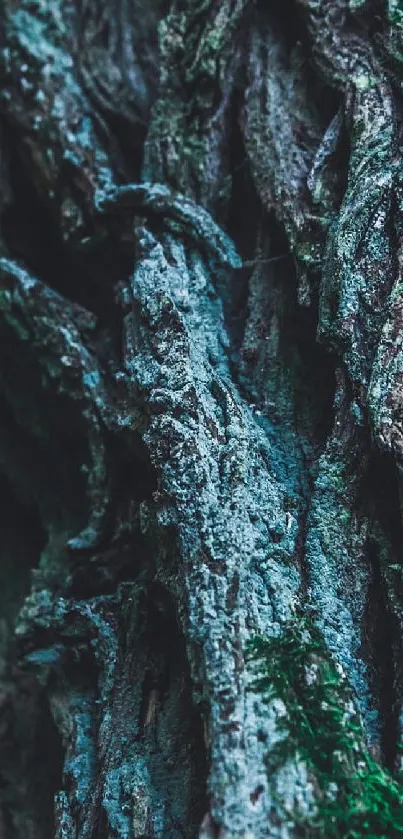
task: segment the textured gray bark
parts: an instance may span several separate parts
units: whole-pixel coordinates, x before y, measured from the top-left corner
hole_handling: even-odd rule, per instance
[[[401,494],[402,456],[401,142],[403,14],[399,1],[307,0],[268,4],[246,0],[118,0],[4,0],[1,4],[0,394],[1,555],[0,574],[0,839],[252,839],[308,837],[395,837],[403,833],[402,744],[402,619]]]

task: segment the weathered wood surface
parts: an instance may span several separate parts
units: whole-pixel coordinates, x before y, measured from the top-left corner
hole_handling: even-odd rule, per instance
[[[402,383],[402,157],[403,13],[397,0],[296,0],[272,4],[247,0],[118,0],[2,0],[0,40],[0,389],[1,541],[0,596],[0,838],[13,839],[238,839],[399,836],[403,830],[403,791],[400,785],[402,734]]]

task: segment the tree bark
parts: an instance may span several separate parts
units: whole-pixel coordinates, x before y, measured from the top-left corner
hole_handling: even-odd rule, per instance
[[[402,699],[403,582],[401,507],[403,457],[402,206],[403,13],[397,0],[275,0],[151,0],[4,0],[1,4],[0,182],[0,482],[2,487],[0,597],[0,839],[240,839],[398,836],[403,832]]]

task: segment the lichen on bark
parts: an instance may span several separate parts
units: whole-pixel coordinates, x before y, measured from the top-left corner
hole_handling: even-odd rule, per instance
[[[267,4],[245,0],[118,1],[2,0],[0,60],[3,82],[0,98],[0,315],[1,485],[7,498],[0,516],[3,593],[0,597],[0,835],[12,839],[242,839],[401,835],[402,652],[401,201],[402,16],[397,2],[297,0]]]

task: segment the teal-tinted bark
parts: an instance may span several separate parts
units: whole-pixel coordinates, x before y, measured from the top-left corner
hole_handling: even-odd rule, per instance
[[[402,182],[401,178],[402,24],[399,3],[374,4],[369,0],[291,0],[282,4],[234,0],[102,1],[3,0],[0,12],[0,454],[0,484],[8,498],[0,512],[0,713],[0,834],[15,839],[292,839],[303,837],[397,837],[402,833],[403,621],[401,494],[402,464]],[[41,727],[51,743],[46,752]]]

